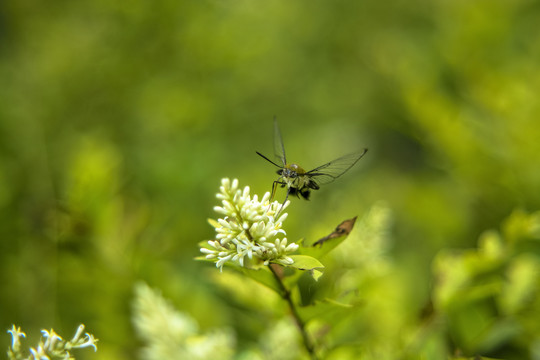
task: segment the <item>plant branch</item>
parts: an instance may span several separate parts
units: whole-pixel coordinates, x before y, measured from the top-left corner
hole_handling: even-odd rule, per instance
[[[268,267],[276,280],[281,291],[281,297],[286,301],[288,305],[295,322],[302,336],[303,341],[304,345],[312,360],[317,360],[318,358],[315,349],[315,347],[306,330],[304,322],[300,316],[294,303],[292,300],[290,290],[286,288],[285,284],[284,284],[280,275],[276,271],[273,264],[269,264]]]

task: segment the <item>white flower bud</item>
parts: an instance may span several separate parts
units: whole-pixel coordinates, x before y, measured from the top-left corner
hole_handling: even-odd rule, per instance
[[[272,262],[283,264],[291,264],[293,260],[285,255],[298,250],[298,245],[294,243],[288,244],[287,238],[277,238],[281,233],[284,237],[287,233],[281,228],[288,215],[282,211],[290,204],[289,200],[283,205],[276,201],[270,203],[271,192],[266,192],[260,201],[258,195],[250,196],[250,189],[248,185],[242,189],[238,189],[239,183],[237,179],[232,180],[225,178],[221,180],[220,192],[216,196],[222,202],[221,206],[215,206],[213,210],[225,217],[209,223],[215,226],[216,234],[215,240],[208,241],[209,248],[201,248],[201,253],[206,254],[206,258],[215,261],[217,266],[221,271],[224,264],[229,261],[240,266],[245,266],[245,257],[261,261],[266,265]],[[275,216],[278,211],[282,212],[276,222]]]

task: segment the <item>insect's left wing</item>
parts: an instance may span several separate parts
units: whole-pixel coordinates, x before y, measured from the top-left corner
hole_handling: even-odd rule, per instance
[[[274,117],[274,153],[276,160],[278,159],[282,162],[284,167],[287,164],[284,146],[280,130],[277,121],[276,117]]]
[[[363,151],[349,154],[343,156],[320,166],[314,169],[307,172],[306,174],[311,176],[318,184],[323,185],[327,184],[333,181],[342,175],[358,162],[366,153],[369,150],[365,149]]]

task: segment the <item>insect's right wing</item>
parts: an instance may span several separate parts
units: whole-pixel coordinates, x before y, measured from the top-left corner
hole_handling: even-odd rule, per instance
[[[307,172],[319,185],[324,185],[329,183],[333,181],[342,175],[358,162],[365,154],[369,150],[365,149],[363,151],[349,154],[343,156],[320,166],[314,169]]]
[[[280,130],[277,121],[276,117],[274,115],[274,154],[276,158],[276,160],[279,159],[283,164],[284,167],[287,164],[284,146]]]

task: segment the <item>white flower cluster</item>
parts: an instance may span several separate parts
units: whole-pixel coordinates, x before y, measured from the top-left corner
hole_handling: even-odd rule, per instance
[[[208,240],[209,247],[203,247],[199,250],[206,255],[206,258],[216,262],[216,266],[221,270],[224,264],[229,261],[240,266],[246,266],[246,256],[249,260],[265,264],[274,263],[285,265],[291,265],[294,261],[287,255],[299,249],[295,242],[288,244],[286,237],[278,238],[279,235],[286,236],[285,231],[281,228],[283,222],[287,217],[287,213],[282,212],[289,204],[289,200],[283,205],[276,201],[270,203],[270,192],[266,193],[260,201],[257,195],[250,196],[250,189],[246,186],[243,191],[238,188],[238,180],[224,178],[217,197],[222,201],[222,206],[217,206],[213,209],[224,217],[210,223],[216,228],[216,240]]]
[[[12,344],[8,351],[8,355],[9,359],[30,359],[35,360],[52,359],[74,359],[70,352],[73,349],[91,347],[97,352],[97,341],[92,334],[87,333],[83,335],[85,326],[81,324],[77,329],[76,333],[72,339],[68,341],[63,339],[51,329],[50,331],[42,330],[42,337],[37,347],[29,349],[30,357],[26,357],[22,352],[20,338],[26,337],[25,333],[21,331],[20,327],[13,326],[8,332],[12,335]]]
[[[197,321],[187,313],[177,310],[168,300],[164,298],[158,290],[154,290],[144,283],[138,283],[135,288],[135,298],[133,304],[133,321],[135,329],[144,344],[141,353],[141,359],[151,360],[174,359],[204,360],[208,359],[217,360],[228,360],[233,359],[236,340],[233,332],[226,328],[215,329],[203,332],[199,328]]]

